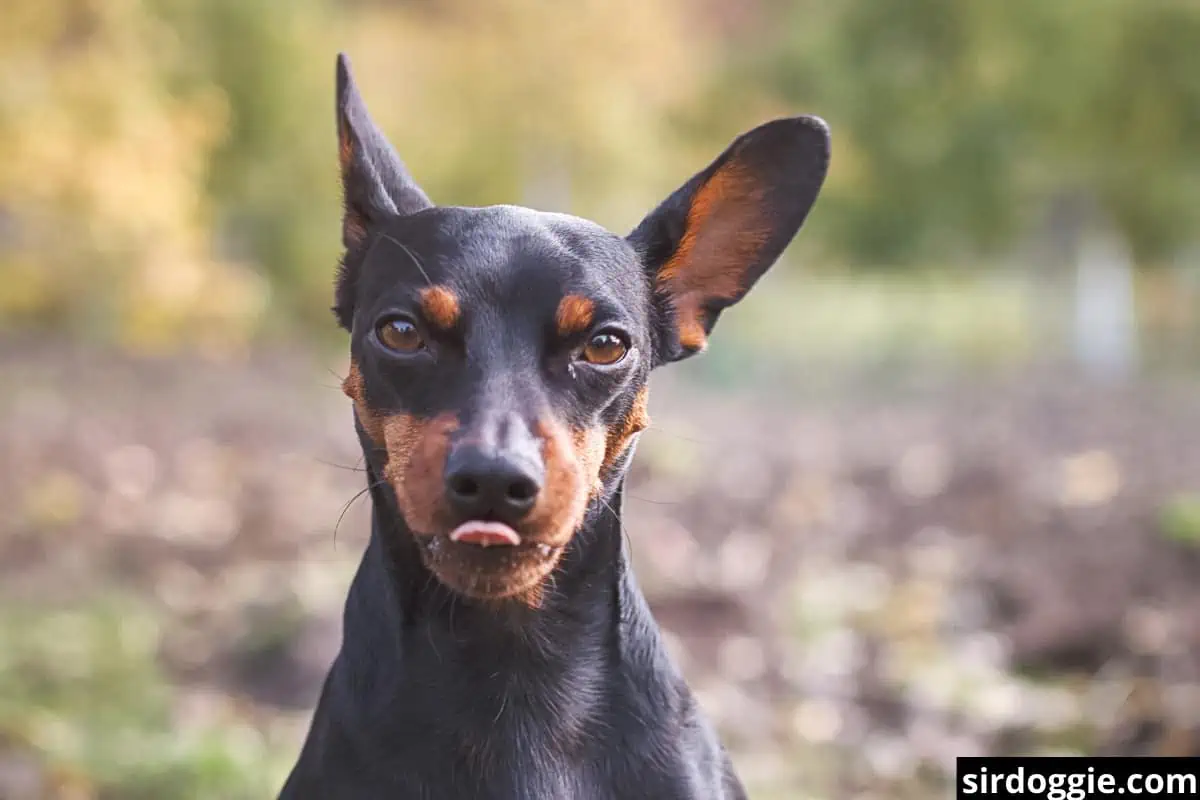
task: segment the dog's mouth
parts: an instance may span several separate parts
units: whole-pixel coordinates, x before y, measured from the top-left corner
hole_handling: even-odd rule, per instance
[[[444,585],[460,594],[479,599],[500,599],[522,595],[534,595],[541,582],[554,570],[565,547],[536,541],[504,523],[487,520],[469,520],[444,533],[418,537],[425,564]]]

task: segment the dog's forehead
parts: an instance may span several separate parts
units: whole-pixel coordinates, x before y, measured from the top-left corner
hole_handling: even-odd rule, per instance
[[[593,222],[566,214],[539,211],[517,206],[437,207],[397,220],[384,232],[378,247],[380,258],[373,258],[386,273],[425,284],[430,282],[456,289],[465,302],[489,300],[504,302],[541,293],[556,300],[569,292],[595,295],[622,304],[638,300],[641,270],[633,248],[622,238]]]

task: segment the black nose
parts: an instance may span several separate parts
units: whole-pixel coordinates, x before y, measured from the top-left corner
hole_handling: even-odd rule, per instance
[[[512,455],[487,451],[475,445],[464,444],[453,449],[446,463],[445,476],[445,491],[448,502],[456,512],[466,519],[492,519],[509,524],[517,522],[533,508],[542,486],[541,470]]]

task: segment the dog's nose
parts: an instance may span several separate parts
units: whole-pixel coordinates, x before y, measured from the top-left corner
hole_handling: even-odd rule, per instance
[[[508,524],[516,523],[532,509],[542,488],[542,474],[526,459],[520,459],[516,455],[486,450],[473,444],[463,444],[453,449],[447,461],[445,472],[445,493],[450,506],[465,519],[492,519]]]

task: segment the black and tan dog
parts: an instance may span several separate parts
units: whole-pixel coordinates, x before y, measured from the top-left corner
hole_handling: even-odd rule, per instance
[[[346,602],[343,646],[328,675],[305,746],[281,796],[294,799],[554,800],[740,798],[745,794],[724,751],[674,666],[629,567],[620,518],[623,480],[638,434],[645,426],[649,371],[701,351],[722,310],[740,300],[783,251],[803,222],[826,176],[830,145],[826,125],[812,116],[775,120],[746,133],[623,237],[579,218],[509,206],[478,208],[434,206],[368,116],[343,56],[337,70],[337,119],[345,202],[343,263],[336,288],[336,316],[350,335],[352,361],[343,387],[353,402],[374,507],[370,541]]]

